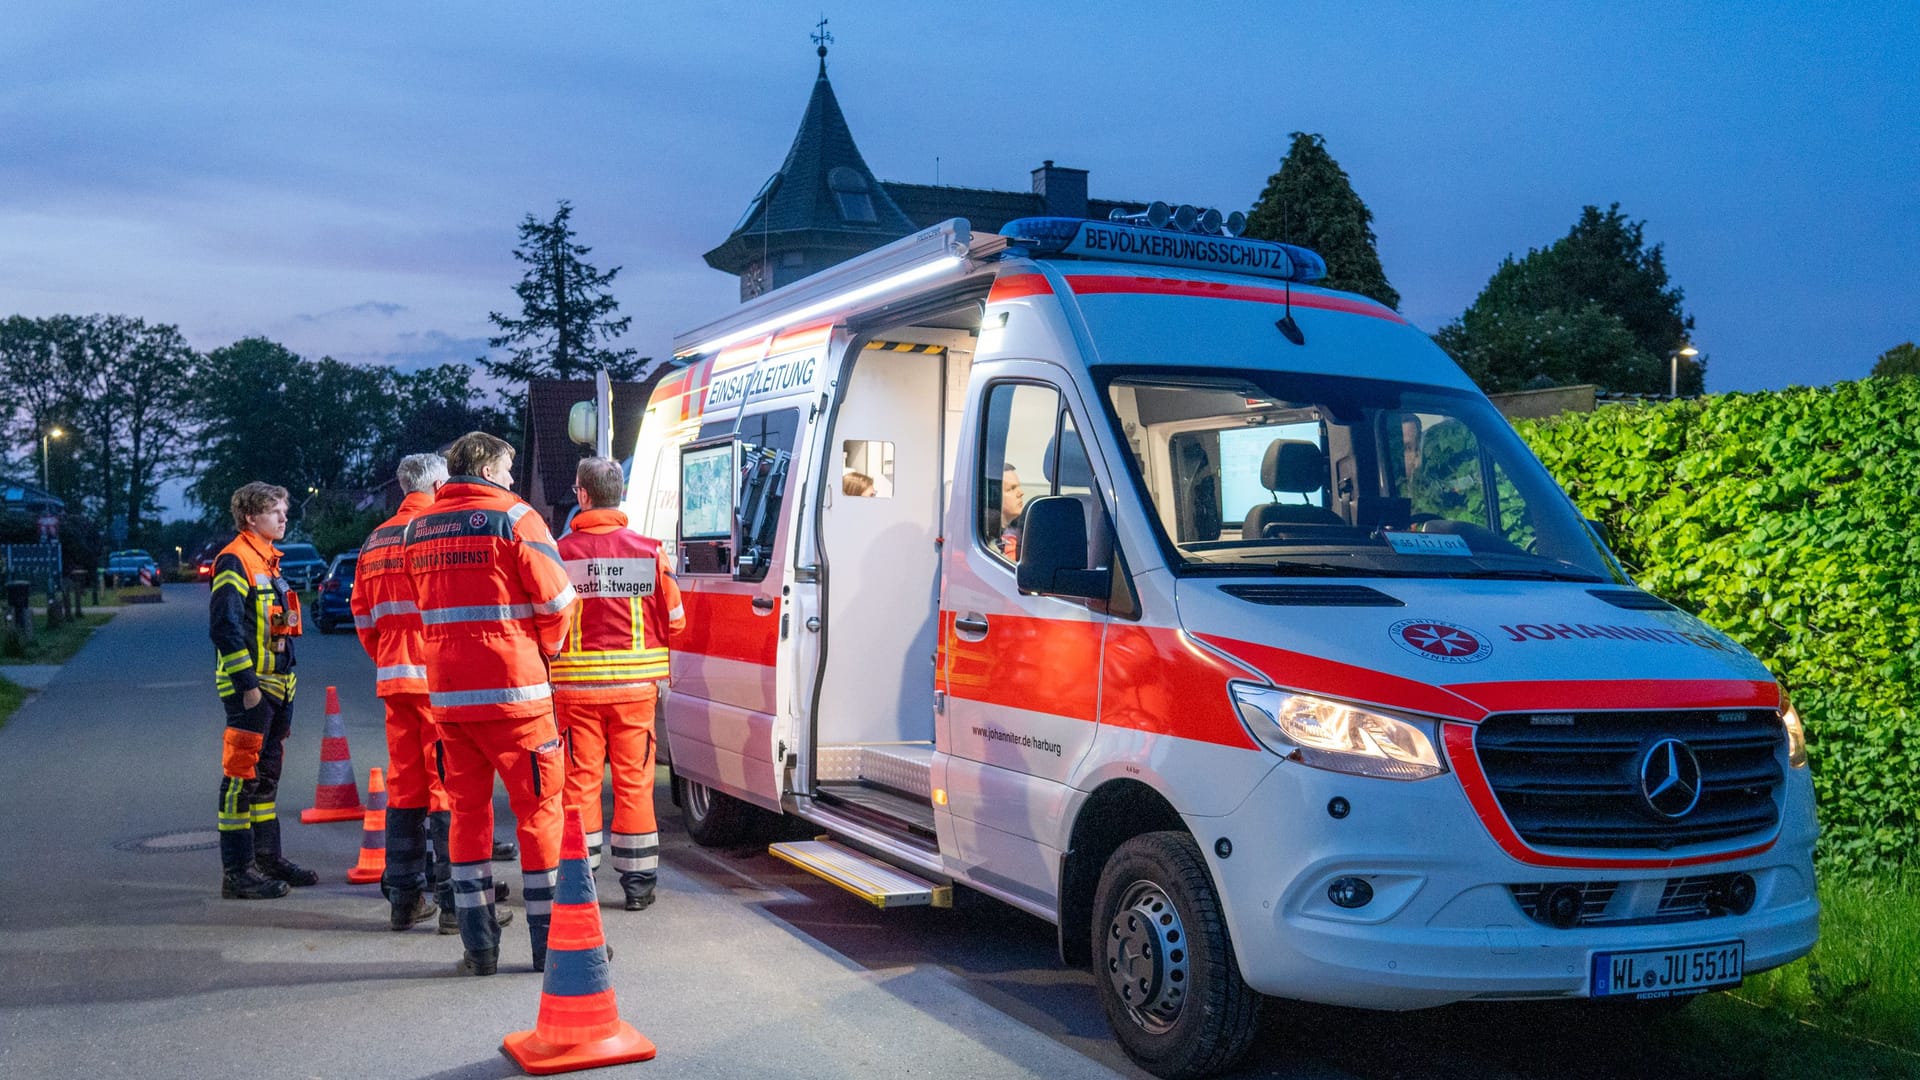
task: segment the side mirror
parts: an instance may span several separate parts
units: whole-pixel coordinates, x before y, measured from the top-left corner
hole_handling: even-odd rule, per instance
[[[1072,496],[1047,496],[1026,503],[1015,579],[1022,594],[1042,594],[1106,600],[1112,591],[1111,568],[1088,569],[1088,540],[1084,505]]]
[[[1606,525],[1598,520],[1589,518],[1585,521],[1589,527],[1605,547],[1611,550],[1611,537]]]

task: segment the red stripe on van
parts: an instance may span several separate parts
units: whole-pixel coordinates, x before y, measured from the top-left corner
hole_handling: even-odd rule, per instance
[[[1092,722],[1096,715],[1100,678],[1102,623],[1061,620],[1002,614],[989,615],[991,630],[988,640],[973,643],[958,637],[951,620],[942,616],[946,634],[947,679],[950,696],[992,705],[1044,712]]]
[[[990,303],[1038,295],[1052,295],[1053,289],[1045,276],[1037,273],[1004,275],[996,278],[990,290],[988,301]]]
[[[1289,302],[1286,290],[1274,287],[1207,281],[1123,275],[1068,275],[1065,280],[1074,293],[1082,295],[1125,294],[1171,295],[1255,302],[1279,305]],[[1390,309],[1369,300],[1304,291],[1292,292],[1290,303],[1296,307],[1351,313],[1403,324],[1405,320]]]
[[[706,656],[757,664],[772,668],[777,662],[780,597],[774,597],[774,611],[766,613],[755,611],[751,605],[753,594],[686,590],[682,591],[682,603],[687,616],[688,629],[683,633],[674,635],[670,644],[673,649]]]
[[[1448,689],[1364,668],[1260,644],[1204,634],[1197,637],[1245,662],[1282,687],[1354,701],[1472,721],[1482,720],[1487,711]]]
[[[1475,727],[1466,724],[1451,723],[1444,725],[1443,735],[1449,763],[1458,777],[1471,805],[1494,841],[1511,857],[1529,866],[1576,869],[1654,869],[1696,866],[1742,858],[1767,851],[1777,842],[1777,835],[1763,843],[1734,851],[1681,858],[1589,858],[1552,855],[1535,850],[1519,836],[1502,810],[1488,780],[1480,767],[1474,745]]]
[[[1778,708],[1779,698],[1778,686],[1771,682],[1740,680],[1578,680],[1494,682],[1448,684],[1445,688],[1484,707],[1488,713],[1519,711],[1579,710],[1698,709]]]
[[[1101,723],[1235,748],[1257,750],[1261,747],[1253,740],[1233,707],[1226,684],[1231,679],[1247,679],[1248,671],[1200,647],[1191,637],[1175,629],[1115,624],[1108,629],[1101,694]]]

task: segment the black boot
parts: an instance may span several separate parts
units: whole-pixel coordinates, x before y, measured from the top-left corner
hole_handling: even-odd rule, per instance
[[[518,859],[518,848],[516,842],[512,840],[495,840],[493,846],[491,857],[492,861],[512,861]]]
[[[262,821],[254,821],[251,828],[254,853],[254,866],[262,876],[297,887],[310,886],[318,883],[318,875],[286,859],[281,855],[280,838],[280,824],[276,817]]]
[[[223,875],[222,896],[226,899],[242,899],[246,900],[282,898],[291,890],[285,881],[263,877],[252,869],[236,872],[228,872]]]
[[[489,976],[497,973],[498,949],[466,950],[457,968],[459,973],[468,975]]]
[[[629,911],[641,911],[651,906],[655,900],[655,881],[651,877],[643,881],[629,881],[629,875],[622,874],[621,882],[625,896],[625,909]]]
[[[219,837],[223,873],[222,896],[227,899],[270,899],[284,897],[289,890],[286,883],[263,877],[253,870],[254,853],[253,837],[249,828],[242,825],[237,828],[222,828]],[[229,815],[223,808],[223,822],[237,815]],[[228,784],[238,784],[239,780],[228,780]]]
[[[452,935],[460,932],[458,913],[454,908],[441,908],[439,912],[438,925],[438,933],[442,935]],[[514,915],[510,909],[496,911],[496,925],[501,926],[511,925]]]
[[[418,892],[402,893],[397,895],[390,911],[390,928],[395,931],[403,931],[420,922],[434,917],[439,909],[434,903]]]

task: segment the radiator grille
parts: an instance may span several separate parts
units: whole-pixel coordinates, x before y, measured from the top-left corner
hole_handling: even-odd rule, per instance
[[[1778,789],[1784,778],[1779,754],[1785,731],[1770,710],[1707,710],[1703,711],[1503,714],[1488,718],[1476,730],[1474,750],[1503,811],[1526,843],[1547,847],[1667,849],[1764,833],[1776,827],[1779,817]],[[1678,818],[1667,818],[1652,808],[1642,792],[1642,765],[1655,745],[1668,738],[1680,740],[1699,765],[1699,802]]]

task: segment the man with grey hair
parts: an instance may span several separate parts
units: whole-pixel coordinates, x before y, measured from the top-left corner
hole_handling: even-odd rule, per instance
[[[385,869],[381,886],[391,904],[390,927],[398,932],[440,912],[443,932],[452,932],[453,901],[449,855],[449,803],[440,772],[437,729],[429,707],[420,617],[404,559],[404,531],[409,522],[432,504],[436,492],[450,477],[446,460],[438,453],[421,453],[401,459],[396,476],[405,495],[397,513],[372,532],[360,550],[351,604],[361,642],[376,664],[376,691],[385,705],[389,763]],[[424,896],[428,882],[427,846],[430,828],[434,846],[432,882],[439,907]]]

